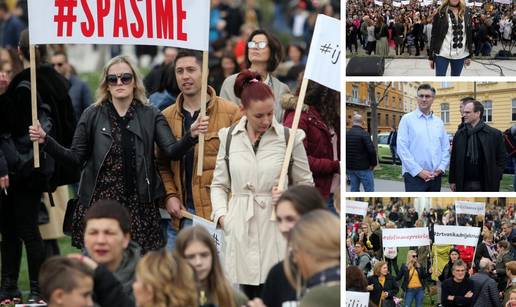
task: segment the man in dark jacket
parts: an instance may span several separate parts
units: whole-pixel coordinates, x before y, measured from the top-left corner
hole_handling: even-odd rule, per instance
[[[370,192],[374,191],[374,184],[373,169],[377,164],[377,158],[376,151],[369,135],[362,127],[362,116],[358,114],[355,114],[352,119],[352,127],[347,131],[346,136],[347,143],[346,150],[347,161],[346,170],[347,175],[351,182],[351,192],[360,192],[360,183],[362,183],[365,192]]]
[[[441,302],[444,307],[472,306],[474,299],[474,286],[473,282],[469,278],[465,277],[467,266],[463,261],[459,259],[453,264],[452,271],[453,277],[446,280],[442,283]]]
[[[496,282],[490,275],[491,272],[494,265],[490,260],[486,258],[482,258],[479,263],[479,269],[478,273],[473,275],[470,279],[474,284],[474,289],[473,293],[475,294],[476,300],[473,306],[484,307],[502,307],[501,302],[498,295],[498,287]]]
[[[465,126],[455,134],[451,153],[449,182],[452,191],[499,191],[500,182],[502,178],[505,165],[506,165],[507,155],[502,135],[500,131],[487,125],[483,120],[484,107],[479,101],[471,101],[465,104],[463,113]]]

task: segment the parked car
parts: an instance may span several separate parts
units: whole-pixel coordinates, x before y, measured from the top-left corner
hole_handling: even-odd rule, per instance
[[[383,132],[378,134],[378,145],[377,152],[378,158],[380,163],[391,163],[392,165],[392,157],[390,149],[390,147],[387,141],[390,133],[386,132]],[[397,161],[396,162],[397,164],[401,164],[401,162],[398,157]]]

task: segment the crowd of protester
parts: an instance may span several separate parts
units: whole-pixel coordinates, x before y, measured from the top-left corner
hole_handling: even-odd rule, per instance
[[[299,302],[301,306],[333,306],[340,300],[340,243],[338,218],[340,175],[340,94],[313,81],[309,81],[298,131],[291,135],[288,128],[293,125],[293,117],[316,13],[321,12],[334,16],[338,9],[333,1],[310,1],[274,2],[273,24],[284,24],[274,33],[264,29],[263,13],[253,0],[245,1],[212,1],[210,37],[210,69],[206,115],[201,117],[202,57],[200,52],[169,47],[163,49],[163,61],[143,77],[129,56],[118,54],[121,48],[111,48],[113,58],[103,65],[95,95],[74,69],[64,46],[36,46],[38,121],[32,124],[30,101],[29,35],[22,15],[16,45],[3,44],[0,53],[0,196],[1,267],[0,304],[18,302],[23,298],[19,286],[23,242],[26,249],[30,291],[25,301],[46,303],[50,306],[253,306],[280,306],[285,302]],[[53,190],[69,183],[76,197],[56,203],[67,211],[55,224],[71,235],[72,245],[84,252],[66,257],[48,257],[59,253],[57,242],[44,240],[38,225],[48,223],[42,203],[43,196],[54,206]],[[213,222],[224,234],[225,245],[221,253],[210,234],[184,215],[186,211]],[[277,185],[286,147],[291,136],[295,145],[288,169],[288,191]],[[202,175],[196,175],[200,134],[205,136]],[[39,142],[41,166],[38,171],[32,167],[32,142]],[[13,1],[0,1],[0,20],[3,7],[14,18]],[[295,39],[289,46],[282,44],[276,35],[286,35]],[[137,56],[153,48],[137,48]],[[27,12],[21,0],[17,12]],[[286,282],[277,287],[278,280],[273,275]]]
[[[347,49],[350,54],[362,52],[383,56],[398,55],[418,56],[422,55],[429,56],[433,20],[439,6],[436,1],[426,6],[419,1],[411,0],[409,5],[403,5],[399,7],[393,6],[392,2],[384,1],[382,6],[377,5],[371,0],[364,1],[349,0],[346,7],[346,39]],[[511,4],[502,4],[490,0],[482,2],[482,6],[471,6],[472,15],[471,24],[473,34],[474,56],[496,56],[492,52],[493,46],[501,46],[501,49],[511,52],[516,40],[516,19]]]
[[[433,304],[440,304],[444,306],[511,306],[516,298],[514,287],[516,268],[516,223],[513,204],[505,204],[505,200],[497,199],[487,200],[485,217],[461,214],[456,217],[453,206],[423,208],[418,213],[413,204],[397,198],[392,198],[386,204],[380,200],[375,203],[371,202],[366,216],[346,215],[346,250],[347,276],[346,287],[347,291],[370,292],[370,306],[411,306],[414,300],[417,307],[422,306],[425,297]],[[414,227],[428,227],[431,241],[430,246],[409,247],[406,254],[400,255],[404,248],[382,247],[382,228],[412,228]],[[481,231],[477,246],[449,245],[434,244],[434,225],[455,225],[480,227]],[[354,276],[355,272],[360,272],[359,276]],[[406,261],[399,261],[400,257]]]

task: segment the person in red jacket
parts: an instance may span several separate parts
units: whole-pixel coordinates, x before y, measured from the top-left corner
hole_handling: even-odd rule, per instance
[[[309,165],[313,175],[315,186],[320,192],[323,197],[328,200],[328,207],[333,209],[333,192],[340,187],[340,151],[340,119],[339,115],[340,107],[340,93],[310,80],[307,87],[303,109],[300,119],[298,128],[304,130],[306,137],[303,142],[307,153]],[[297,97],[286,93],[282,98],[282,106],[285,111],[284,120],[283,124],[287,127],[292,127],[295,111],[297,101]]]
[[[472,260],[473,262],[474,251],[474,247],[472,246],[456,245],[455,247],[460,253],[460,257],[467,265],[469,270],[470,267],[471,269]]]

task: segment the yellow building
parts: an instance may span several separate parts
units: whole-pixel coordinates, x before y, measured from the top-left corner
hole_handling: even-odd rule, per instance
[[[378,130],[381,132],[386,131],[390,131],[390,127],[398,125],[401,118],[404,113],[404,100],[403,83],[399,82],[378,82],[375,88],[377,102],[383,96],[387,86],[389,87],[385,96],[379,103],[377,110]],[[347,115],[346,127],[351,127],[351,119],[354,113],[361,114],[367,126],[367,129],[370,133],[371,121],[371,110],[368,92],[369,83],[365,82],[346,82],[346,117]]]
[[[484,120],[491,126],[503,131],[516,123],[516,82],[435,82],[431,84],[436,88],[437,93],[432,108],[435,114],[442,119],[448,132],[455,133],[460,122],[461,118],[459,107],[461,98],[469,96],[475,97],[475,83],[476,85],[476,99],[484,104]]]

